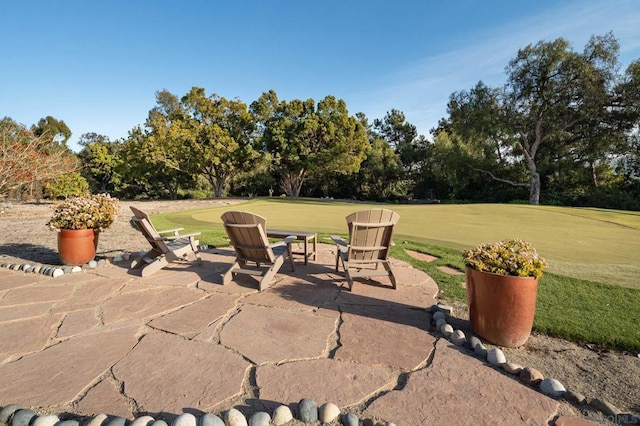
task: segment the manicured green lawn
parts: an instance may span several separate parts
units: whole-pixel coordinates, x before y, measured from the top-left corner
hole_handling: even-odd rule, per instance
[[[529,240],[551,265],[540,283],[534,328],[548,334],[577,341],[590,342],[613,348],[640,351],[640,329],[635,324],[640,314],[640,214],[632,212],[541,206],[490,204],[468,204],[464,205],[384,205],[400,213],[392,255],[424,270],[436,280],[445,300],[466,301],[466,296],[461,277],[448,275],[438,270],[437,266],[445,265],[462,268],[460,249],[470,247],[482,242],[492,242],[511,236]],[[202,231],[201,243],[217,246],[228,245],[219,215],[228,210],[247,210],[266,217],[269,228],[317,231],[321,241],[329,234],[346,234],[345,216],[354,211],[380,205],[300,199],[267,198],[252,200],[239,205],[156,215],[152,219],[159,229],[183,226],[188,230]],[[415,260],[404,252],[405,247],[439,257],[437,261],[428,263]]]

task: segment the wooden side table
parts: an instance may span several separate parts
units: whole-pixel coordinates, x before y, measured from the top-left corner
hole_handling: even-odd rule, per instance
[[[314,262],[317,260],[317,236],[315,232],[298,231],[276,230],[267,230],[267,237],[274,238],[285,238],[288,236],[294,236],[299,241],[303,241],[303,251],[292,251],[292,254],[304,255],[304,264],[307,265],[309,257],[313,257]],[[310,248],[310,243],[312,244]]]

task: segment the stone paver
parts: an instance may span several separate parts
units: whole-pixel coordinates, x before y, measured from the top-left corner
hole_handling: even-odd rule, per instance
[[[459,269],[446,266],[439,266],[438,269],[443,272],[450,275],[462,276],[465,275],[465,272]]]
[[[113,383],[114,380],[104,379],[97,384],[89,389],[83,397],[76,403],[76,409],[89,415],[97,415],[103,413],[105,405],[110,407],[109,414],[113,416],[118,416],[126,418],[133,418],[133,408],[120,392],[118,383]]]
[[[436,286],[426,285],[422,287],[418,286],[410,286],[399,284],[396,290],[390,287],[383,287],[368,285],[362,282],[354,281],[354,285],[351,292],[347,291],[341,292],[335,301],[341,306],[347,304],[391,307],[424,309],[429,307],[437,302],[435,296],[438,290]]]
[[[172,288],[152,287],[142,289],[138,291],[115,295],[108,300],[102,305],[105,324],[121,321],[125,319],[135,318],[140,319],[151,318],[166,312],[172,311],[186,304],[192,303],[205,297],[207,294],[192,288]]]
[[[73,285],[77,284],[84,285],[95,282],[95,280],[99,280],[101,278],[99,276],[92,274],[73,273],[71,274],[65,274],[59,277],[54,280],[47,278],[46,284],[54,286],[63,285]]]
[[[49,312],[55,302],[38,302],[36,303],[32,303],[9,306],[0,306],[0,323],[4,322],[41,316]]]
[[[326,355],[328,338],[335,333],[337,319],[309,312],[295,312],[246,304],[237,315],[230,319],[219,335],[221,344],[237,350],[256,364],[261,364],[267,362],[280,362],[292,359],[315,358]]]
[[[44,349],[47,343],[55,332],[55,330],[61,319],[61,315],[43,315],[38,317],[9,322],[0,323],[0,342],[2,342],[0,349],[0,353],[5,354],[25,354]]]
[[[426,262],[432,262],[440,258],[438,258],[438,257],[423,253],[411,250],[406,250],[405,248],[405,252],[416,259],[419,260]]]
[[[103,374],[136,344],[137,327],[113,330],[86,336],[80,336],[50,347],[40,352],[28,355],[14,362],[0,365],[0,376],[5,383],[12,383],[12,386],[0,387],[0,401],[10,401],[26,406],[52,406],[72,402],[81,391]]]
[[[245,373],[250,364],[237,354],[221,346],[185,339],[181,337],[165,333],[155,333],[144,336],[135,348],[113,367],[113,374],[117,380],[123,382],[125,395],[135,401],[142,411],[180,413],[186,408],[204,410],[241,393]]]
[[[315,311],[322,315],[338,316],[335,300],[339,292],[339,288],[333,282],[332,284],[323,282],[312,283],[296,277],[287,277],[277,284],[261,292],[250,295],[243,300],[247,303],[270,307],[276,307],[281,309],[311,311]]]
[[[187,337],[191,338],[200,333],[210,325],[225,315],[235,306],[240,296],[221,294],[215,294],[204,299],[195,302],[176,311],[164,315],[149,322],[151,326],[157,328]]]
[[[0,291],[5,290],[27,286],[40,282],[46,282],[47,278],[39,274],[25,274],[18,272],[8,270],[4,268],[0,268]]]
[[[151,284],[155,286],[177,286],[182,288],[187,287],[195,287],[201,278],[200,273],[207,272],[202,268],[196,268],[190,263],[174,263],[169,266],[148,277],[143,278],[140,280],[141,284]]]
[[[388,279],[356,280],[352,292],[346,291],[343,271],[335,272],[335,246],[319,244],[318,260],[305,265],[297,260],[294,273],[285,264],[268,290],[258,292],[256,279],[246,276],[222,286],[221,279],[233,259],[232,250],[213,250],[202,253],[203,266],[192,263],[175,264],[150,277],[141,278],[138,271],[129,271],[124,262],[53,279],[48,277],[0,269],[0,384],[11,383],[0,387],[0,407],[11,402],[38,409],[67,410],[86,415],[101,413],[129,418],[147,412],[169,421],[183,412],[222,412],[238,405],[270,407],[283,404],[293,406],[304,397],[315,400],[319,405],[330,402],[344,409],[365,410],[358,415],[385,419],[400,425],[437,424],[543,424],[557,412],[557,403],[486,365],[428,331],[428,308],[436,302],[437,286],[428,275],[399,260],[392,261],[400,282],[397,289],[391,289]]]
[[[435,291],[434,296],[438,290],[437,285],[431,277],[424,272],[405,263],[401,263],[395,259],[391,263],[392,263],[397,280],[399,284],[410,286],[415,286],[426,287],[434,291]]]
[[[436,350],[432,365],[411,375],[402,391],[392,391],[373,402],[364,412],[368,415],[390,420],[398,424],[414,425],[423,424],[457,424],[516,425],[520,424],[543,425],[553,418],[558,409],[559,403],[529,388],[485,365],[480,361],[461,352],[445,340],[440,340],[436,346]]]
[[[193,341],[194,340],[211,343],[217,343],[219,331],[222,326],[224,322],[222,318],[221,318],[209,325],[199,333],[193,337]]]
[[[70,312],[64,317],[55,337],[62,338],[70,337],[94,329],[100,325],[100,321],[98,318],[98,314],[95,308],[90,308],[82,310]]]
[[[89,281],[77,283],[71,296],[57,303],[52,312],[66,312],[85,309],[91,307],[93,307],[109,298],[125,285],[128,279],[111,279],[95,276]],[[82,274],[90,277],[93,275],[87,274]],[[81,277],[81,274],[75,275]]]
[[[374,306],[350,306],[349,311],[342,314],[343,323],[340,329],[340,345],[335,355],[336,359],[374,365],[397,367],[407,371],[413,370],[425,362],[432,352],[435,339],[428,331],[429,327],[429,315],[423,310],[414,310],[405,308],[392,309]]]
[[[5,306],[17,305],[27,303],[31,303],[57,301],[68,299],[73,293],[75,285],[73,284],[67,284],[65,285],[46,285],[26,286],[9,290],[2,300],[2,305]]]
[[[326,402],[331,402],[341,407],[346,407],[358,404],[382,389],[392,388],[396,383],[397,377],[390,369],[386,368],[328,359],[320,359],[286,363],[281,365],[267,365],[256,367],[256,379],[257,385],[260,390],[260,398],[265,401],[299,401],[302,396],[314,400],[320,405]],[[413,423],[403,423],[408,425]]]

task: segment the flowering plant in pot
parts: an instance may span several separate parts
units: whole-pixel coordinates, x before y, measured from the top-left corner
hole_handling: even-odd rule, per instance
[[[466,266],[466,285],[470,319],[472,327],[477,334],[489,341],[500,346],[513,347],[523,345],[530,335],[533,324],[537,294],[538,281],[547,265],[545,260],[539,255],[530,243],[516,238],[510,238],[495,243],[481,244],[474,248],[461,252]]]
[[[494,243],[487,243],[481,244],[474,248],[467,250],[463,250],[462,255],[466,266],[476,270],[503,275],[540,278],[547,265],[545,260],[539,256],[537,252],[530,243],[517,238],[510,238]]]
[[[58,231],[58,250],[61,262],[65,265],[81,265],[95,258],[99,232],[110,227],[116,219],[118,208],[118,199],[106,194],[92,195],[71,197],[56,205],[51,218],[47,224],[50,228]]]

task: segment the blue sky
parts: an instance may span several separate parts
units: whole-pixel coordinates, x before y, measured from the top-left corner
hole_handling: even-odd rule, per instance
[[[519,49],[530,43],[564,37],[580,52],[591,35],[613,31],[621,44],[620,61],[624,67],[640,56],[640,0],[517,1],[461,0],[452,2],[355,0],[290,0],[218,2],[212,1],[123,0],[101,1],[72,0],[56,1],[3,1],[0,25],[0,117],[8,116],[29,126],[48,115],[65,121],[73,133],[69,146],[77,151],[76,139],[87,131],[102,134],[113,140],[126,137],[129,130],[144,123],[159,90],[166,89],[180,97],[193,86],[205,87],[206,92],[251,103],[267,90],[274,89],[281,99],[321,99],[329,94],[345,100],[351,114],[364,111],[371,122],[395,107],[425,136],[445,114],[448,97],[453,91],[468,90],[480,80],[492,86],[505,83],[504,68]]]

